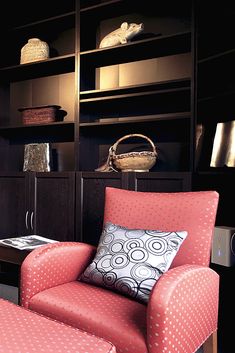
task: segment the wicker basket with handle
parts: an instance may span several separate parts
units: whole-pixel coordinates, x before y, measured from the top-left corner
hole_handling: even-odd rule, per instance
[[[156,162],[157,154],[156,148],[154,144],[151,139],[144,135],[140,134],[130,134],[124,136],[118,140],[110,147],[109,152],[109,156],[112,163],[117,169],[124,172],[133,171],[142,172],[146,172],[154,166]],[[152,148],[152,151],[129,152],[121,154],[117,154],[117,148],[120,142],[127,139],[133,137],[139,137],[147,140],[150,144]]]

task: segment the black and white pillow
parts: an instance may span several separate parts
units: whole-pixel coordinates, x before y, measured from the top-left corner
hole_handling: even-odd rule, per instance
[[[80,280],[117,291],[147,304],[151,290],[162,274],[168,270],[183,241],[187,235],[187,231],[177,231],[167,232],[156,230],[131,229],[118,225],[109,222],[105,224],[99,243],[95,257],[92,262],[85,270],[80,279]]]

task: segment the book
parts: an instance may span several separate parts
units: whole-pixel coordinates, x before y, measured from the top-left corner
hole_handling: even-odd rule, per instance
[[[12,247],[21,250],[32,250],[40,246],[45,245],[51,243],[58,242],[55,240],[36,235],[28,235],[30,236],[26,236],[16,237],[12,238],[0,239],[0,245],[3,245],[8,247]]]

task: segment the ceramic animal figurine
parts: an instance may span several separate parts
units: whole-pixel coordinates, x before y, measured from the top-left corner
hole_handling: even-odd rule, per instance
[[[128,24],[127,22],[123,22],[119,28],[108,34],[101,40],[99,47],[101,48],[113,46],[126,43],[136,35],[142,32],[144,28],[143,22],[139,24],[133,23]]]

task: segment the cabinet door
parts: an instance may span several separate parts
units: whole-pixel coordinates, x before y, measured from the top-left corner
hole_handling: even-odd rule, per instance
[[[25,235],[27,231],[27,206],[28,190],[27,186],[28,184],[27,177],[25,173],[0,173],[0,207],[1,213],[0,220],[0,238],[12,237],[21,235]]]
[[[101,234],[103,222],[105,187],[107,186],[121,188],[127,188],[127,173],[106,173],[85,172],[81,173],[76,173],[76,240],[85,242],[93,245],[97,245]]]
[[[53,172],[49,173],[36,173],[32,175],[30,186],[31,201],[30,224],[32,233],[61,241],[70,240],[74,240],[74,188],[75,174],[71,172],[58,173]]]
[[[168,173],[164,172],[160,173],[156,173],[130,173],[129,178],[129,189],[138,191],[153,192],[172,192],[191,191],[191,172],[180,172]]]

